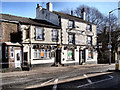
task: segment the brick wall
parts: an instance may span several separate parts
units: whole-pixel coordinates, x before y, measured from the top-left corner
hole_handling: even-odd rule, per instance
[[[16,24],[4,22],[2,22],[1,25],[1,27],[2,39],[0,39],[0,43],[6,42],[10,42],[11,40],[11,34],[14,33],[18,32],[18,25]]]

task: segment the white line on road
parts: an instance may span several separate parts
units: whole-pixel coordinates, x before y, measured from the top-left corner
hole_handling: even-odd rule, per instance
[[[88,84],[92,84],[92,81],[89,79],[88,78],[86,74],[82,75],[86,77],[88,82],[90,83]]]
[[[90,83],[78,86],[76,87],[78,88],[90,85],[99,83],[105,81],[113,79],[113,76],[109,75],[107,75],[111,78],[109,78],[95,82]]]
[[[41,84],[42,85],[44,85],[52,81],[53,80],[55,79],[51,79]]]
[[[52,90],[56,90],[57,88],[58,79],[55,79],[53,88],[52,89]]]

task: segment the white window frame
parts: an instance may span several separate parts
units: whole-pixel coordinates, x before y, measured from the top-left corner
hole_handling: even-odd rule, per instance
[[[92,45],[92,36],[89,36],[87,37],[88,45]]]
[[[52,39],[52,41],[58,41],[58,30],[53,30]]]
[[[68,25],[69,28],[74,28],[74,21],[73,20],[69,20]]]
[[[69,41],[68,39],[69,43],[70,44],[74,44],[75,43],[74,36],[75,38],[74,34],[69,34],[68,38],[69,36]],[[71,38],[71,36],[72,36],[72,37]]]
[[[88,59],[93,59],[93,50],[88,50]],[[89,57],[89,53],[91,52],[91,57]]]
[[[68,55],[67,59],[70,60],[74,60],[74,50],[70,50],[70,48],[67,52],[67,57]],[[69,57],[69,52],[71,52],[71,57]]]
[[[0,40],[2,37],[2,32],[1,25],[1,21],[0,23]]]
[[[44,29],[39,27],[36,27],[35,31],[36,29],[36,35],[35,33],[36,39],[36,40],[40,40],[43,41],[44,39]],[[38,37],[39,37],[39,38],[38,39]]]
[[[10,47],[10,58],[14,58],[14,47]],[[13,57],[12,55],[13,53]]]
[[[50,50],[46,49],[48,50],[42,49],[34,49],[34,59],[50,59],[51,58],[51,54]],[[44,56],[41,56],[41,52],[45,53],[44,54]]]
[[[87,24],[87,29],[88,31],[92,31],[92,25],[91,24]]]

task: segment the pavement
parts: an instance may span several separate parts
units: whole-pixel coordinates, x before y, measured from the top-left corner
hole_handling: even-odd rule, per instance
[[[87,64],[83,65],[72,65],[68,66],[56,67],[38,67],[31,69],[33,70],[27,71],[21,71],[7,72],[1,73],[0,79],[1,78],[5,77],[20,76],[25,76],[37,74],[39,73],[40,75],[40,73],[43,74],[41,73],[45,74],[52,73],[56,73],[60,71],[64,71],[64,72],[69,69],[73,69],[71,68],[76,69],[80,69],[80,70],[92,68],[102,67],[106,67],[110,66],[110,67],[106,69],[108,70],[115,70],[115,68],[114,64],[108,65],[110,64]],[[105,69],[106,70],[101,70],[102,72],[107,70]]]
[[[94,73],[94,75],[105,73],[109,73],[106,71],[111,70],[115,71],[113,70],[115,70],[115,65],[113,64],[110,65],[106,64],[87,64],[85,65],[74,65],[59,67],[41,67],[33,68],[32,70],[28,71],[22,71],[6,72],[1,74],[0,79],[2,79],[2,86],[4,89],[13,88],[22,88],[22,89],[23,90],[23,88],[31,87],[38,85],[43,86],[51,83],[53,84],[57,82],[59,79],[60,81],[58,82],[61,82],[72,79],[72,80],[78,77],[80,77],[80,78],[85,74],[93,75]]]

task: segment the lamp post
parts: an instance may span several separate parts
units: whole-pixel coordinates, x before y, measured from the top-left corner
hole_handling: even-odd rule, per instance
[[[111,42],[111,19],[110,14],[114,11],[116,10],[120,10],[120,8],[116,8],[118,9],[111,10],[109,13],[109,42],[108,46],[109,52],[109,66],[111,63],[111,47],[112,49]]]

